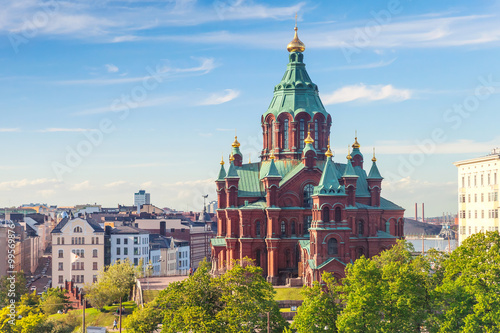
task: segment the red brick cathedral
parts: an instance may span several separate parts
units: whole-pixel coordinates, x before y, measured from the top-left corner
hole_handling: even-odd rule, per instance
[[[288,278],[301,278],[307,284],[320,279],[323,271],[333,272],[338,278],[343,277],[346,264],[362,256],[371,257],[392,246],[403,234],[403,208],[381,197],[381,178],[374,155],[368,175],[364,168],[364,158],[356,137],[346,161],[333,161],[329,143],[330,130],[332,119],[325,109],[319,97],[317,85],[312,82],[307,72],[303,61],[305,46],[298,38],[296,27],[294,39],[288,44],[289,62],[283,78],[274,88],[274,96],[267,111],[262,115],[261,122],[264,143],[260,162],[244,164],[239,142],[233,141],[229,167],[227,173],[222,160],[219,176],[216,181],[218,200],[217,218],[218,234],[212,241],[212,257],[214,269],[221,269],[230,264],[232,260],[250,257],[262,268],[269,281],[275,284],[285,284]]]

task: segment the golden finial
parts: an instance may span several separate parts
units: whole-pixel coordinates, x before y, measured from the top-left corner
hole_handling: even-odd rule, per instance
[[[251,164],[251,156],[249,154],[249,159],[248,163]]]
[[[376,162],[377,160],[375,156],[375,146],[373,149],[373,155],[372,162]]]
[[[347,148],[348,146],[348,154],[346,158],[349,160],[353,159],[352,158],[352,156],[350,154],[350,148],[348,144]]]
[[[272,148],[270,155],[269,154],[269,159],[274,160],[275,158],[274,152]]]
[[[294,27],[295,32],[293,40],[287,45],[287,50],[290,52],[303,52],[305,49],[305,44],[298,38],[297,29],[298,31],[297,24],[297,13],[295,16],[295,29]]]
[[[235,160],[233,153],[232,152],[229,159],[231,163],[232,162]]]
[[[357,140],[357,129],[355,132],[355,141],[353,145],[352,144],[352,148],[357,149],[361,148],[360,147],[360,145]]]
[[[235,139],[233,143],[232,142],[232,147],[236,148],[240,147],[240,144],[237,139],[237,137],[235,134]]]
[[[325,156],[330,157],[334,156],[333,155],[332,151],[330,149],[330,136],[328,136],[328,140],[327,151],[325,152]]]
[[[223,153],[222,156],[220,164],[222,165],[226,164],[225,163],[223,159]]]

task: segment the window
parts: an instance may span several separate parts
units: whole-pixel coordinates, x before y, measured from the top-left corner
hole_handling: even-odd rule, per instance
[[[75,238],[73,237],[71,237],[71,243],[72,245],[75,244]]]
[[[337,223],[341,222],[342,218],[342,211],[340,207],[336,207],[335,210],[335,222]]]
[[[338,253],[338,243],[337,239],[333,238],[330,238],[328,242],[328,255],[337,255]]]
[[[59,263],[58,264],[58,269],[59,271],[63,271],[63,263],[61,262]]]
[[[121,254],[120,251],[120,247],[117,247],[116,251],[116,255],[120,255]]]
[[[474,202],[477,202],[477,194],[474,194]]]
[[[300,119],[299,126],[299,146],[300,148],[304,148],[305,130],[305,123],[304,119]]]
[[[325,222],[329,222],[330,220],[330,216],[329,218],[330,211],[328,207],[324,207],[322,210],[322,221]]]
[[[292,235],[296,235],[296,228],[295,221],[291,221],[291,233]]]
[[[59,275],[59,283],[64,283],[64,279],[63,281],[64,277],[61,275]]]
[[[116,244],[120,244],[121,243],[121,239],[119,238],[116,239]]]
[[[128,255],[128,249],[129,248],[125,247],[123,253],[124,255]]]
[[[485,185],[484,184],[484,176],[482,173],[480,178],[481,180],[481,186]]]
[[[484,193],[481,193],[481,202],[484,202]]]
[[[304,204],[305,209],[306,208],[311,208],[312,206],[312,201],[313,201],[311,196],[312,196],[314,190],[314,186],[312,184],[308,184],[304,186],[303,194]]]
[[[97,262],[93,262],[93,270],[98,270],[98,263]]]
[[[318,119],[315,119],[314,124],[314,137],[315,135],[314,148],[317,149],[318,149],[319,135],[319,128]]]
[[[471,185],[471,180],[469,175],[468,177],[468,187],[472,186]]]
[[[465,187],[465,177],[462,177],[462,187]]]
[[[93,283],[96,283],[97,281],[97,275],[93,275]]]
[[[134,247],[134,255],[140,255],[140,251],[138,247]]]
[[[359,220],[358,223],[358,234],[361,238],[364,234],[364,222],[361,220]]]
[[[487,178],[487,182],[489,186],[491,183],[491,174],[488,173]]]
[[[139,238],[138,237],[134,237],[134,245],[140,244],[139,243]]]
[[[134,258],[134,265],[137,266],[138,264],[138,258]]]
[[[75,233],[82,233],[82,228],[80,226],[76,226],[73,231]]]
[[[477,186],[477,177],[478,176],[474,175],[474,186]]]
[[[80,275],[80,283],[84,283],[84,275]]]
[[[61,237],[61,245],[64,245],[65,244],[64,237]]]
[[[481,218],[484,218],[484,210],[481,210]]]
[[[172,233],[176,232],[175,231],[175,228],[171,228],[170,231]]]
[[[60,239],[61,238],[57,237],[57,245],[60,245]]]
[[[305,216],[304,219],[304,225],[303,223],[304,229],[304,234],[309,234],[309,229],[311,224],[312,218],[312,216]]]
[[[63,258],[63,250],[59,250],[58,253],[58,258]]]
[[[273,119],[270,124],[271,142],[271,148],[274,148],[275,146],[275,124]]]
[[[289,120],[287,119],[284,120],[283,131],[283,149],[289,149],[288,138],[289,124]]]
[[[124,238],[124,244],[127,245],[128,243],[128,238]]]
[[[97,249],[93,249],[93,258],[97,258],[98,256],[98,250]]]
[[[286,236],[286,223],[285,221],[281,221],[281,235],[282,237]]]
[[[85,242],[85,237],[81,237],[81,244],[83,244],[84,246]]]
[[[95,240],[93,236],[91,239],[91,244],[94,245],[95,244]]]

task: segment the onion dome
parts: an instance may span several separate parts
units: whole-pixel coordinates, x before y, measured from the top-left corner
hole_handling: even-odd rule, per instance
[[[305,45],[298,37],[297,31],[298,29],[296,25],[294,29],[295,31],[294,37],[293,39],[287,46],[287,50],[290,52],[303,52],[305,49]]]
[[[311,133],[312,132],[308,131],[308,135],[304,141],[305,144],[310,144],[314,143],[314,139],[311,137]]]
[[[326,156],[329,158],[333,156],[333,154],[331,150],[330,149],[330,135],[328,138],[327,152],[326,150],[325,155]]]

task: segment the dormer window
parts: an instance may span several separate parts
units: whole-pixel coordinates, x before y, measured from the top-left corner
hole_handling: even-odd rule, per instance
[[[82,228],[79,226],[78,226],[74,228],[73,232],[76,233],[82,233]]]

